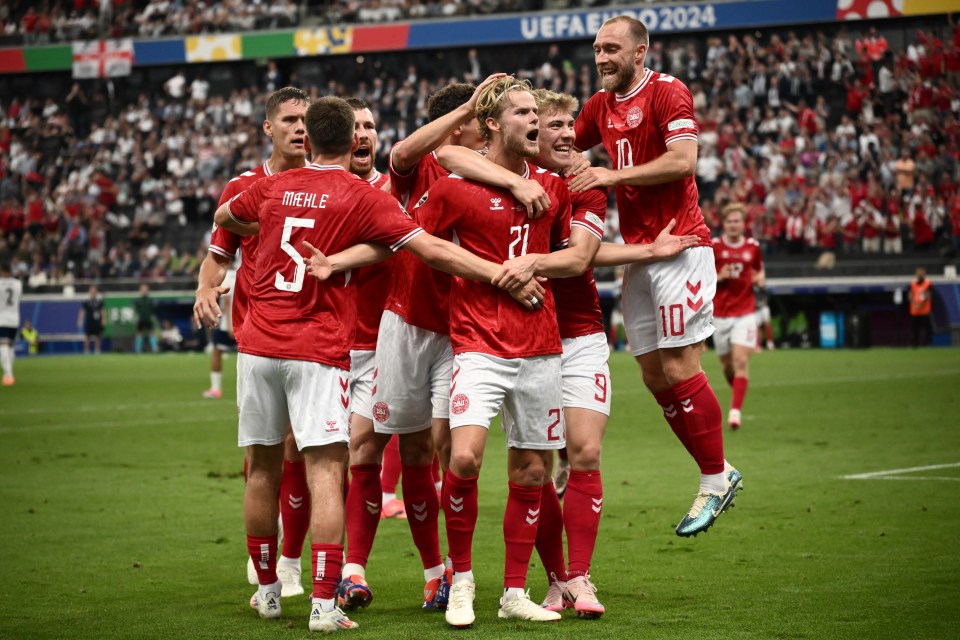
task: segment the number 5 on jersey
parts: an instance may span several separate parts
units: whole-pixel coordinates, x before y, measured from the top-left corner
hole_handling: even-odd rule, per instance
[[[275,274],[275,288],[282,291],[297,292],[302,290],[306,270],[304,258],[300,254],[290,243],[291,235],[294,227],[303,228],[314,228],[316,220],[312,219],[306,219],[287,217],[285,220],[280,245],[281,249],[291,257],[296,266],[293,281],[287,281],[279,271]]]

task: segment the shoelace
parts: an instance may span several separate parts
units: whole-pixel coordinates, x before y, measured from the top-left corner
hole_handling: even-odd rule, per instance
[[[689,516],[696,518],[705,507],[710,494],[702,493],[698,493],[692,506],[689,512]]]
[[[472,595],[473,585],[468,585],[461,588],[455,588],[458,586],[451,587],[450,601],[450,605],[457,607],[465,605],[469,603],[469,595]]]

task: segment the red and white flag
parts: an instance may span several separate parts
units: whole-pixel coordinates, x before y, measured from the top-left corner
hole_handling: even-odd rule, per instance
[[[124,76],[131,74],[134,59],[132,39],[73,42],[73,78],[90,78]]]

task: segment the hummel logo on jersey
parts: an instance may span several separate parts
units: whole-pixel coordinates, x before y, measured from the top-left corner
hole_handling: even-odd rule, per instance
[[[376,514],[380,512],[381,508],[380,504],[378,502],[366,500],[366,508],[370,514]]]
[[[297,496],[290,495],[288,498],[288,502],[291,508],[296,509],[300,509],[303,505],[303,496],[295,497]]]
[[[503,206],[501,206],[502,198],[490,198],[491,205],[490,210],[492,211],[503,210]]]
[[[669,405],[663,408],[663,411],[666,418],[672,418],[676,416],[678,412],[673,403]]]
[[[537,525],[540,509],[532,510],[534,509],[528,509],[527,513],[526,522],[530,525]]]
[[[338,431],[337,420],[327,420],[326,423],[326,432],[330,433]]]
[[[591,508],[596,513],[600,513],[602,506],[603,498],[592,498],[593,504]]]
[[[451,495],[449,501],[451,510],[458,513],[462,511],[464,507],[463,504],[464,498],[456,498]]]
[[[420,522],[424,521],[427,516],[427,507],[426,502],[411,505],[414,512],[414,516],[416,520]]]
[[[692,399],[688,399],[680,401],[680,403],[685,413],[690,413],[694,408],[692,404]]]

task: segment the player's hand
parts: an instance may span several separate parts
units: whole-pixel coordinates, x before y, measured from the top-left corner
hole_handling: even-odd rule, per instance
[[[676,225],[676,219],[671,219],[667,226],[660,232],[651,246],[652,253],[655,260],[663,259],[672,257],[684,250],[696,246],[700,242],[700,238],[695,235],[676,236],[671,234]]]
[[[498,272],[492,279],[491,284],[507,291],[512,292],[523,287],[534,278],[536,264],[539,254],[528,254],[505,261]]]
[[[582,153],[574,151],[570,151],[574,161],[560,173],[563,177],[574,176],[578,175],[590,167],[591,163]]]
[[[731,264],[724,264],[720,269],[717,274],[718,281],[720,281],[728,279],[732,276],[731,271]]]
[[[551,201],[549,196],[540,184],[534,180],[525,180],[519,181],[514,188],[511,188],[511,192],[518,201],[526,207],[528,219],[535,219],[541,217],[551,205]]]
[[[218,303],[220,297],[230,291],[230,287],[203,287],[198,289],[195,294],[196,299],[193,310],[194,312],[194,320],[198,329],[206,327],[212,329],[217,328],[222,313]]]
[[[542,309],[545,292],[542,283],[546,281],[546,278],[537,277],[530,280],[526,285],[509,292],[512,297],[522,306],[528,310],[533,311],[537,311]]]
[[[466,104],[471,114],[475,113],[476,104],[479,96],[488,86],[497,80],[506,76],[507,74],[502,72],[498,72],[490,75],[481,83],[476,88],[470,99]]]
[[[592,188],[603,188],[615,186],[616,182],[616,172],[600,167],[589,167],[572,179],[568,186],[571,191],[578,192],[586,191]]]
[[[318,249],[306,241],[303,241],[303,245],[307,248],[311,255],[306,257],[306,263],[307,273],[320,281],[325,281],[332,275],[332,268],[326,256]]]

